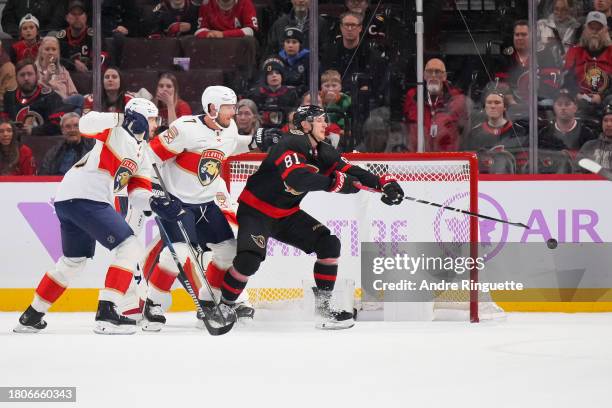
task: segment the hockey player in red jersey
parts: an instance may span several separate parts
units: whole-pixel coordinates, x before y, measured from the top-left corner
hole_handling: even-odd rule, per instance
[[[238,143],[238,131],[234,120],[237,98],[232,90],[223,86],[212,86],[205,89],[202,96],[204,115],[182,117],[173,122],[168,129],[151,142],[152,159],[162,163],[161,176],[172,198],[167,205],[175,212],[159,215],[187,275],[193,267],[192,262],[199,262],[189,257],[189,249],[175,221],[180,218],[187,232],[191,246],[212,250],[213,256],[208,268],[207,276],[213,286],[218,287],[224,273],[230,266],[235,253],[236,244],[233,231],[223,213],[214,201],[219,189],[221,166],[222,161],[234,152]],[[148,281],[147,299],[144,306],[142,329],[148,331],[160,331],[166,321],[161,306],[179,272],[178,268],[168,248],[164,248],[160,255],[159,264],[155,266]],[[211,306],[212,300],[205,291],[201,291],[201,298],[205,303],[205,309]]]
[[[313,271],[316,285],[313,289],[315,294],[316,311],[318,316],[316,327],[324,329],[342,329],[354,326],[353,313],[335,310],[330,304],[336,278],[340,253],[340,240],[330,230],[299,207],[301,201],[309,191],[326,191],[335,193],[350,194],[359,192],[358,184],[382,190],[382,201],[390,206],[400,204],[403,199],[403,191],[397,182],[390,176],[379,177],[343,159],[335,149],[324,140],[327,124],[325,112],[319,106],[307,105],[298,108],[294,115],[293,122],[297,129],[286,135],[274,146],[255,174],[251,176],[239,198],[237,217],[239,227],[237,254],[233,261],[233,265],[225,275],[222,285],[222,304],[232,305],[245,288],[250,277],[258,270],[261,263],[265,258],[268,239],[272,238],[296,247],[309,254],[314,252],[317,256]]]
[[[42,318],[49,308],[62,294],[71,282],[85,267],[87,259],[94,256],[96,241],[113,251],[114,258],[107,271],[104,288],[100,292],[94,331],[99,334],[133,334],[136,330],[135,321],[119,315],[116,310],[116,305],[128,288],[134,271],[143,253],[141,245],[125,220],[112,206],[115,194],[126,188],[133,206],[149,210],[151,195],[151,165],[146,150],[148,134],[155,131],[158,111],[155,105],[146,99],[134,98],[126,105],[125,114],[92,112],[82,117],[78,127],[84,136],[97,139],[93,149],[68,171],[60,184],[54,203],[56,213],[60,221],[63,255],[52,269],[45,274],[37,288],[32,303],[21,316],[14,332],[37,332],[48,325]]]
[[[198,29],[194,35],[199,38],[226,38],[235,37],[254,36],[255,31],[259,30],[255,7],[251,0],[210,0],[200,6],[198,22]]]

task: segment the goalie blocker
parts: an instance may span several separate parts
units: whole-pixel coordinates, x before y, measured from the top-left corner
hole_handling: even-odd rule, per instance
[[[294,123],[297,129],[283,136],[272,149],[255,174],[250,177],[239,199],[237,219],[239,225],[237,254],[230,269],[225,275],[222,285],[222,302],[233,304],[246,286],[250,276],[254,274],[265,259],[267,242],[270,237],[298,248],[309,254],[314,252],[318,256],[313,268],[315,284],[315,311],[317,315],[316,327],[324,329],[340,329],[352,327],[354,322],[353,313],[334,309],[330,302],[336,279],[340,252],[340,240],[316,219],[300,209],[299,204],[309,191],[325,191],[352,195],[360,190],[355,185],[360,184],[383,191],[382,201],[389,205],[400,204],[403,198],[403,191],[397,182],[388,176],[380,178],[371,173],[344,160],[334,148],[324,141],[327,123],[325,113],[320,107],[308,105],[298,108],[294,116]]]

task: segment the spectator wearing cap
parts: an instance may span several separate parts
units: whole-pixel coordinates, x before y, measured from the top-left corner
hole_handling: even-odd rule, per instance
[[[291,0],[292,7],[289,13],[281,16],[273,23],[268,34],[267,44],[267,48],[264,55],[270,55],[277,54],[283,48],[284,32],[287,27],[295,27],[301,30],[303,39],[302,48],[306,49],[310,49],[309,40],[309,12],[310,0]],[[328,35],[329,29],[329,25],[325,18],[318,16],[319,38],[319,49],[325,48],[329,41]]]
[[[12,44],[11,49],[11,58],[14,64],[26,58],[35,59],[38,53],[38,49],[41,41],[39,33],[39,20],[31,14],[26,14],[21,20],[19,26],[20,40]]]
[[[12,63],[8,54],[4,49],[3,45],[0,42],[0,112],[3,106],[4,94],[9,90],[14,90],[17,86],[16,80],[15,67],[13,63]]]
[[[65,19],[68,25],[66,29],[61,30],[55,35],[59,39],[62,61],[69,71],[87,72],[92,69],[93,37],[94,36],[93,29],[87,25],[87,10],[83,2],[78,1],[70,1]]]
[[[194,35],[199,38],[226,38],[243,37],[247,36],[252,37],[259,28],[255,7],[252,0],[210,0],[201,4],[199,11],[198,27]]]
[[[39,22],[39,30],[41,35],[45,35],[51,31],[57,31],[64,27],[65,1],[51,0],[8,0],[2,12],[1,23],[5,32],[9,34],[14,38],[19,38],[19,26],[22,18],[28,14],[38,17]]]
[[[295,89],[288,87],[283,83],[284,79],[284,65],[280,59],[273,57],[264,61],[263,66],[263,73],[262,84],[250,90],[249,95],[249,99],[253,100],[257,105],[261,116],[262,126],[268,128],[273,127],[278,128],[283,125],[290,110],[297,106],[298,101],[298,97]]]
[[[63,140],[51,148],[44,156],[41,167],[39,171],[39,175],[55,175],[62,176],[77,162],[88,152],[92,149],[95,143],[95,139],[82,137],[78,126],[80,117],[77,113],[69,112],[62,117],[60,123]]]
[[[196,30],[198,18],[199,8],[188,0],[161,0],[153,9],[153,30],[151,34],[154,37],[177,37],[183,35],[193,34]]]
[[[285,71],[286,76],[284,82],[287,86],[293,86],[296,90],[298,94],[303,94],[308,89],[310,50],[302,48],[303,36],[302,31],[295,27],[289,27],[285,29],[283,47],[278,56],[283,62],[285,66]]]
[[[575,98],[567,89],[561,89],[554,100],[553,108],[554,112],[554,119],[550,124],[543,128],[538,133],[538,144],[540,149],[557,150],[567,150],[574,153],[578,151],[585,142],[596,138],[595,133],[580,120],[576,117],[577,107]]]
[[[385,64],[379,52],[374,48],[359,45],[362,31],[362,15],[348,11],[340,15],[340,28],[341,34],[325,51],[321,59],[321,70],[333,69],[341,73],[343,89],[355,99],[356,95],[352,95],[353,85],[353,74],[361,74],[366,78],[366,84],[359,84],[360,90],[370,92],[370,98],[376,100],[382,98],[382,91],[386,85],[383,81],[385,70]]]
[[[612,92],[612,88],[610,82],[612,70],[612,43],[607,27],[606,15],[596,10],[588,13],[584,28],[580,38],[579,44],[568,51],[563,69],[564,81],[564,87],[577,96],[579,116],[599,123],[600,113],[605,97]]]
[[[463,93],[448,82],[447,77],[446,66],[442,60],[435,58],[428,61],[424,70],[424,77],[426,84],[424,91],[424,134],[425,138],[424,145],[424,151],[458,151],[462,138],[469,129],[467,100]],[[409,134],[409,146],[413,151],[417,151],[418,144],[417,111],[417,87],[407,91],[403,110]]]
[[[608,105],[604,110],[602,121],[602,131],[598,138],[585,143],[580,150],[577,156],[577,161],[585,157],[595,161],[608,170],[612,170],[612,106]]]

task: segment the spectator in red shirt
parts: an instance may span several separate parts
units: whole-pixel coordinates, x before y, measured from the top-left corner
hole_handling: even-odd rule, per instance
[[[166,128],[179,117],[192,114],[192,110],[188,103],[181,99],[180,100],[179,93],[178,82],[175,75],[169,72],[165,72],[160,74],[158,81],[156,93],[153,101],[157,106],[159,110],[159,115],[162,119],[160,126]]]
[[[16,129],[12,123],[5,119],[0,119],[0,175],[5,176],[36,175],[36,166],[31,149],[27,146],[20,143],[17,137]]]
[[[195,33],[196,37],[201,38],[221,38],[253,36],[258,29],[258,23],[255,8],[251,0],[211,0],[201,5],[199,10],[198,29]]]
[[[564,68],[564,84],[572,93],[577,94],[579,116],[598,122],[603,100],[612,90],[610,83],[612,71],[612,43],[607,27],[606,15],[597,11],[593,11],[588,14],[580,40],[578,45],[570,49],[566,56]]]
[[[425,140],[424,151],[457,151],[464,133],[469,130],[467,102],[466,98],[458,88],[454,88],[448,83],[445,64],[442,60],[435,58],[428,61],[425,67],[424,74],[426,85],[425,93],[424,132]],[[409,135],[409,146],[412,151],[417,151],[418,138],[417,127],[417,88],[412,88],[407,93],[404,106],[404,113]]]
[[[101,110],[104,112],[124,112],[125,104],[133,97],[126,90],[119,69],[114,67],[109,67],[104,71],[103,78],[102,106]],[[85,96],[85,100],[83,114],[87,113],[93,109],[93,96],[89,94]]]
[[[35,59],[38,53],[38,50],[41,40],[39,33],[39,22],[37,18],[31,14],[26,14],[21,20],[19,26],[20,40],[11,45],[11,58],[14,64],[26,58]]]

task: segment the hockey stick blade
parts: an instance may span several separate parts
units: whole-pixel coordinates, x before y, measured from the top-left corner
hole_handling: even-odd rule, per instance
[[[590,159],[586,158],[583,158],[578,161],[579,166],[593,173],[601,176],[608,180],[612,181],[612,172],[609,170],[603,167],[598,163]]]
[[[186,276],[185,272],[165,229],[162,224],[160,219],[156,215],[155,220],[160,231],[160,236],[165,244],[167,245],[172,256],[179,271],[178,277],[192,299],[197,310],[201,316],[205,326],[210,335],[216,336],[225,334],[233,328],[235,320],[226,325],[218,327],[212,326],[197,297],[194,290]]]
[[[531,228],[526,224],[517,222],[513,222],[490,216],[465,210],[460,209],[453,207],[447,206],[437,203],[408,196],[403,196],[404,200],[416,202],[422,204],[428,205],[447,210],[461,213],[470,216],[494,221],[518,227],[521,227],[527,229]],[[355,187],[365,191],[382,193],[382,191],[377,189],[365,186],[360,183],[354,183]]]

